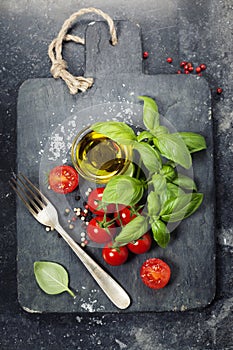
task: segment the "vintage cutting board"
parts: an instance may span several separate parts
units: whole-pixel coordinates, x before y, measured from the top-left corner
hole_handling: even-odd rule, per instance
[[[172,234],[171,244],[164,250],[156,246],[147,254],[131,257],[127,263],[118,267],[106,266],[101,257],[101,249],[90,247],[85,248],[128,292],[132,300],[131,306],[123,312],[139,312],[181,310],[203,307],[211,303],[215,294],[215,257],[214,212],[213,148],[210,93],[206,80],[195,76],[177,75],[158,75],[154,76],[144,75],[142,71],[142,56],[140,28],[126,21],[118,21],[117,26],[119,44],[113,48],[110,44],[107,25],[102,21],[86,28],[86,76],[91,76],[95,78],[94,86],[86,92],[72,96],[63,82],[52,79],[34,79],[26,81],[20,88],[18,99],[17,152],[18,171],[25,173],[35,184],[39,184],[45,192],[47,187],[43,182],[48,152],[53,141],[53,151],[56,157],[51,162],[50,166],[61,160],[62,139],[59,134],[63,129],[63,136],[70,137],[84,126],[100,118],[105,120],[113,118],[115,114],[128,117],[137,124],[141,117],[140,112],[142,108],[137,98],[139,94],[153,97],[158,103],[162,115],[174,125],[177,130],[198,132],[206,137],[208,150],[194,155],[194,177],[200,192],[204,192],[204,201],[200,209],[191,217],[185,220]],[[18,298],[21,305],[25,310],[33,312],[118,312],[119,310],[110,302],[67,245],[56,233],[48,232],[29,215],[19,200],[17,206],[18,266]],[[75,292],[77,296],[74,300],[66,293],[56,296],[48,296],[37,286],[33,273],[33,262],[40,260],[56,261],[67,268],[70,278],[70,286]],[[139,276],[140,265],[149,257],[159,257],[168,262],[172,271],[171,281],[167,287],[159,291],[151,290],[143,285]],[[64,128],[69,124],[70,135],[64,134]],[[53,203],[59,207],[59,198]],[[61,220],[66,227],[64,219],[61,212]],[[135,113],[135,107],[139,109],[139,113]],[[103,107],[106,111],[100,116]]]

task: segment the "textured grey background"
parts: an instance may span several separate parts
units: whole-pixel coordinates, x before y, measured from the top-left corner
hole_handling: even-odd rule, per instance
[[[175,1],[114,1],[41,1],[11,0],[1,2],[1,69],[1,160],[1,249],[0,259],[1,291],[1,332],[0,343],[2,349],[92,349],[156,349],[160,350],[193,349],[197,350],[210,349],[222,350],[233,349],[232,328],[233,277],[232,264],[233,251],[232,212],[232,118],[232,11],[233,5],[231,0]],[[215,136],[215,162],[216,194],[217,287],[215,299],[211,305],[204,309],[179,313],[120,314],[92,315],[31,315],[22,311],[17,301],[16,264],[16,229],[14,196],[9,189],[7,182],[12,171],[16,169],[16,100],[19,87],[27,78],[49,77],[50,62],[47,56],[47,46],[58,32],[65,19],[76,10],[91,5],[98,7],[107,12],[115,19],[129,19],[141,25],[143,38],[143,50],[149,51],[150,56],[144,63],[144,71],[149,74],[166,73],[175,73],[178,67],[178,61],[190,59],[195,63],[205,62],[208,66],[205,75],[213,92],[212,104]],[[84,67],[84,49],[78,49],[70,44],[65,53],[70,60],[70,68],[78,74],[82,74]],[[213,94],[217,86],[223,87],[224,93],[219,99]],[[174,64],[169,66],[166,62],[167,55],[174,57]],[[76,30],[82,34],[82,24]],[[95,16],[88,16],[92,21]]]

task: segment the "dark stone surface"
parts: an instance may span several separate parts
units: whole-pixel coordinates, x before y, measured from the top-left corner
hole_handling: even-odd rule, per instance
[[[1,329],[0,345],[2,349],[52,349],[56,348],[79,349],[156,349],[160,350],[193,349],[208,349],[225,350],[233,348],[232,329],[233,276],[232,265],[233,248],[232,229],[232,173],[231,169],[232,155],[232,35],[232,0],[195,1],[191,3],[187,0],[167,1],[147,1],[144,5],[139,1],[98,2],[50,1],[32,2],[12,0],[1,4],[1,141],[1,198],[2,202],[1,221],[1,252],[0,256],[1,288]],[[189,59],[196,63],[205,62],[208,67],[204,74],[213,92],[212,97],[213,122],[214,122],[216,197],[217,282],[216,297],[210,306],[196,311],[153,313],[90,315],[31,315],[23,311],[18,304],[17,297],[16,268],[16,249],[17,245],[14,196],[7,183],[12,171],[16,169],[16,100],[19,87],[27,78],[50,77],[49,71],[50,65],[47,55],[48,44],[57,33],[65,19],[77,9],[91,5],[97,6],[107,12],[115,19],[129,19],[141,25],[143,49],[149,51],[150,57],[142,63],[147,74],[176,73],[179,61]],[[65,53],[70,69],[78,75],[84,72],[84,49],[68,43]],[[220,97],[215,95],[215,88],[220,85],[225,91]],[[74,29],[82,33],[87,23],[82,23]],[[166,63],[166,56],[172,56],[174,60],[172,66]],[[96,16],[88,16],[92,21]]]

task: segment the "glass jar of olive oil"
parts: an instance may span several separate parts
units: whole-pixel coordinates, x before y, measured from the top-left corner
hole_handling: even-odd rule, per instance
[[[115,175],[130,174],[134,170],[131,162],[132,158],[132,151],[131,146],[121,145],[103,135],[92,130],[91,126],[82,130],[75,138],[72,144],[71,153],[72,162],[79,174],[86,180],[98,183],[106,183]]]

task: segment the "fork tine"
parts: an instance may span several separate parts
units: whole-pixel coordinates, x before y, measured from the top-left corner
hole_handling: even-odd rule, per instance
[[[47,203],[44,203],[42,200],[42,195],[40,192],[23,174],[19,173],[17,177],[16,177],[21,183],[28,192],[32,195],[34,203],[33,204],[35,203],[36,208],[38,211],[42,209]],[[30,184],[32,188],[32,189],[27,185]],[[25,181],[22,180],[24,179]],[[27,183],[24,182],[26,181]],[[37,196],[39,195],[40,197]],[[34,193],[33,191],[34,189]],[[39,208],[38,206],[39,204]]]
[[[21,173],[18,175],[22,175],[21,176],[33,189],[41,198],[42,200],[43,198],[44,203],[47,204],[49,203],[48,199],[44,196],[34,184],[23,174]]]
[[[16,181],[13,177],[9,183],[10,185],[20,198],[24,204],[33,216],[35,216],[37,213],[36,212],[25,198],[15,185],[16,184],[18,183]],[[23,192],[25,196],[25,192],[23,190]],[[22,190],[21,186],[17,185],[21,188]]]

